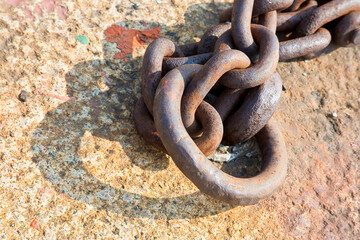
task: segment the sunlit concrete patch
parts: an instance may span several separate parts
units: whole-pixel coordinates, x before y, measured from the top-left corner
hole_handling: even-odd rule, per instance
[[[151,29],[161,26],[160,34],[182,44],[192,42],[194,36],[199,39],[205,29],[217,22],[217,14],[229,5],[229,1],[149,1],[60,1],[66,9],[66,19],[61,19],[55,9],[50,12],[37,1],[18,1],[20,6],[13,6],[0,19],[0,59],[2,68],[0,72],[0,201],[0,236],[13,239],[64,238],[91,239],[95,238],[124,239],[171,239],[175,237],[185,239],[244,239],[343,238],[356,239],[359,227],[356,202],[359,196],[358,170],[359,142],[359,74],[360,49],[341,49],[329,55],[305,62],[292,62],[279,64],[278,69],[285,87],[276,117],[286,141],[289,157],[289,174],[283,187],[272,197],[254,206],[235,207],[214,200],[198,192],[197,188],[180,172],[169,157],[151,147],[136,133],[132,119],[132,109],[140,93],[140,79],[141,61],[146,45],[136,48],[128,62],[112,57],[120,50],[105,41],[104,31],[114,24],[130,29]],[[238,174],[250,164],[246,153],[241,158]],[[22,102],[17,98],[22,89],[30,93],[26,102]],[[89,44],[81,44],[75,38],[76,34],[89,37]],[[28,18],[21,8],[23,3],[35,18]],[[72,100],[61,99],[42,93],[47,93]]]

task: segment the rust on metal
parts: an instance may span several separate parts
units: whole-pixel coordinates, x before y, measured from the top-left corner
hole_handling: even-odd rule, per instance
[[[271,75],[275,71],[278,62],[279,54],[279,43],[275,34],[270,30],[264,26],[252,24],[252,34],[254,38],[259,44],[259,61],[247,69],[233,70],[226,73],[221,77],[220,82],[225,86],[232,88],[239,88],[244,89],[254,87],[264,83]]]
[[[148,47],[144,55],[141,84],[142,97],[136,103],[133,115],[136,129],[145,140],[158,149],[170,155],[180,170],[204,193],[231,204],[242,205],[253,204],[273,193],[285,180],[287,168],[287,155],[284,141],[275,121],[272,117],[280,100],[282,88],[281,76],[276,72],[277,62],[303,57],[314,57],[341,46],[348,47],[360,44],[360,0],[270,0],[235,0],[232,8],[225,9],[219,16],[220,24],[210,27],[198,42],[178,46],[171,40],[160,38],[152,42]],[[250,178],[238,178],[227,174],[213,165],[206,157],[214,152],[221,142],[225,144],[235,144],[246,141],[254,136],[258,142],[262,153],[262,168],[259,174]]]
[[[235,68],[245,68],[250,65],[250,61],[248,57],[242,52],[237,50],[226,50],[228,51],[223,51],[215,55],[211,58],[209,60],[194,77],[187,87],[182,98],[182,102],[181,106],[182,110],[182,118],[184,126],[188,130],[191,135],[195,135],[199,133],[200,128],[198,123],[195,119],[195,112],[198,107],[212,87],[213,87],[220,77],[225,73]],[[221,68],[217,67],[221,64]]]
[[[310,14],[313,10],[317,8],[318,4],[316,1],[310,0],[312,1],[307,2],[305,6],[295,11],[287,12],[282,12],[278,14],[277,21],[277,26],[276,30],[279,31],[290,31],[294,29],[298,24]]]
[[[360,44],[360,11],[356,11],[358,12],[352,12],[345,16],[339,21],[334,30],[334,39],[337,44],[344,47],[349,47],[353,46],[358,45]]]
[[[320,51],[325,48],[330,44],[331,39],[331,35],[329,31],[324,28],[320,28],[318,31],[311,35],[298,38],[280,42],[279,60],[282,61],[296,58]]]
[[[270,30],[274,33],[276,33],[277,25],[277,11],[273,11],[260,15],[259,18],[259,24],[264,26]]]
[[[282,88],[282,84],[280,76],[276,71],[265,83],[258,87],[251,89],[248,93],[239,109],[225,120],[224,125],[224,138],[232,145],[240,142],[244,142],[254,136],[258,131],[264,127],[275,111],[280,100]]]
[[[293,12],[297,11],[303,3],[307,2],[307,0],[294,0],[292,5],[287,9],[286,10],[286,11]]]
[[[238,205],[245,205],[254,204],[264,197],[268,196],[280,186],[285,178],[287,169],[287,160],[285,144],[275,122],[271,120],[258,134],[258,139],[262,152],[264,161],[263,168],[260,174],[252,178],[237,178],[227,174],[214,166],[203,154],[193,141],[182,123],[180,108],[182,91],[184,90],[185,80],[179,81],[169,81],[166,77],[160,83],[156,93],[154,104],[154,118],[156,127],[168,153],[169,153],[177,166],[201,191],[217,199],[230,203]],[[172,76],[171,79],[181,79],[183,74],[179,69],[175,69],[168,73],[178,76]]]
[[[163,38],[159,38],[152,42],[148,47],[145,53],[143,63],[143,69],[141,77],[142,79],[142,84],[141,84],[144,101],[150,113],[152,113],[153,109],[153,100],[155,95],[156,89],[161,79],[162,67],[163,58],[167,56],[183,56],[183,54],[179,48],[170,40]]]
[[[213,53],[212,52],[208,52],[210,53],[207,53],[195,55],[184,57],[166,57],[163,59],[162,70],[165,74],[166,73],[173,69],[182,65],[189,64],[204,64],[212,57]]]
[[[360,11],[360,0],[333,0],[313,10],[309,16],[308,16],[300,22],[295,31],[294,36],[297,37],[306,36],[315,33],[319,28],[332,21],[351,12],[356,11]]]
[[[200,54],[211,52],[212,52],[216,42],[221,35],[226,31],[231,28],[231,25],[227,23],[221,23],[221,24],[214,26],[210,28],[205,32],[200,41],[197,49],[197,53]]]
[[[231,29],[233,40],[237,49],[244,52],[246,54],[252,56],[257,51],[257,47],[254,41],[253,37],[251,33],[251,25],[252,11],[254,3],[254,0],[234,0],[231,21],[234,24],[231,24]]]
[[[270,1],[264,0],[263,1],[255,0],[254,3],[252,14],[253,17],[256,17],[262,14],[277,10],[282,10],[287,8],[291,6],[293,2],[293,0],[274,0]],[[224,22],[231,21],[232,18],[233,6],[222,11],[219,16],[219,22]]]

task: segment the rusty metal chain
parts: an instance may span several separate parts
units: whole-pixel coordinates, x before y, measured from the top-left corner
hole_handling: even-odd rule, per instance
[[[144,56],[142,75],[142,97],[137,102],[133,115],[137,131],[148,142],[160,150],[170,155],[181,171],[203,192],[217,199],[236,205],[244,205],[253,204],[273,193],[285,180],[287,169],[287,155],[284,141],[275,121],[272,116],[279,102],[282,89],[281,76],[276,72],[277,62],[315,54],[326,48],[332,40],[340,46],[348,47],[360,44],[360,0],[334,0],[330,1],[320,0],[234,0],[233,7],[223,11],[219,16],[220,24],[209,28],[199,42],[178,46],[169,39],[159,38],[149,45]],[[259,174],[250,178],[238,178],[227,174],[214,166],[206,157],[214,152],[222,141],[228,144],[235,144],[246,141],[255,135],[262,153],[262,168]],[[216,98],[211,104],[204,100],[209,93]]]

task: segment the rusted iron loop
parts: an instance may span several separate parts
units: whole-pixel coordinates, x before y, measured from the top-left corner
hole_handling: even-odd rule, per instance
[[[271,32],[276,33],[277,25],[277,11],[273,11],[266,13],[259,16],[259,24],[264,26],[270,30]]]
[[[255,0],[254,2],[254,6],[252,12],[252,16],[255,17],[272,11],[285,9],[291,6],[293,2],[293,0],[274,0],[270,1],[264,0]],[[219,22],[221,23],[231,21],[232,18],[233,6],[222,11],[219,16]]]
[[[216,42],[221,35],[226,31],[231,28],[231,25],[227,23],[221,23],[210,28],[205,32],[200,41],[197,49],[197,53],[200,54],[212,52]]]
[[[167,153],[165,148],[162,143],[158,133],[157,133],[153,119],[152,115],[149,112],[143,99],[143,97],[141,97],[137,102],[134,109],[133,114],[133,118],[135,125],[136,129],[140,136],[141,136],[149,143],[156,148],[166,153]]]
[[[333,32],[333,36],[336,43],[341,46],[346,47],[351,47],[360,44],[360,11],[356,11],[358,12],[352,12],[342,18],[338,23],[335,28]]]
[[[216,54],[211,58],[209,60],[194,77],[194,79],[190,82],[185,91],[182,100],[181,108],[183,123],[190,135],[194,136],[198,135],[201,129],[197,121],[195,121],[195,112],[198,107],[212,87],[213,87],[220,77],[225,73],[235,68],[247,68],[250,64],[250,60],[243,52],[236,50],[228,50]],[[221,67],[217,66],[221,65]]]
[[[178,46],[170,40],[162,38],[157,39],[149,45],[144,55],[141,87],[143,95],[136,104],[133,116],[137,131],[145,140],[157,148],[169,154],[183,173],[203,192],[215,198],[232,204],[241,205],[253,204],[275,191],[285,179],[287,166],[286,150],[282,137],[272,116],[280,100],[282,88],[281,78],[276,71],[277,62],[305,56],[316,56],[323,52],[329,52],[333,43],[343,46],[352,46],[360,44],[360,0],[270,0],[234,0],[233,7],[220,13],[220,22],[232,21],[211,27],[204,34],[199,42]],[[233,177],[223,172],[208,161],[205,157],[214,152],[221,141],[226,144],[235,144],[246,141],[255,135],[262,151],[263,165],[261,172],[256,176],[246,179]],[[275,33],[282,39],[280,43]],[[332,34],[335,40],[331,44]]]
[[[255,88],[249,90],[242,104],[238,110],[227,118],[224,123],[224,138],[232,145],[241,142],[245,142],[253,136],[264,127],[275,111],[280,100],[282,88],[282,84],[280,76],[276,71],[265,83]]]
[[[277,26],[276,30],[281,32],[282,31],[291,31],[304,19],[315,9],[316,9],[318,5],[316,1],[308,1],[305,6],[301,8],[296,11],[290,12],[284,12],[278,13],[277,22]]]
[[[156,127],[167,151],[172,157],[174,161],[181,171],[203,192],[217,199],[230,203],[241,205],[253,204],[262,198],[267,196],[280,186],[286,175],[287,163],[285,145],[280,133],[277,128],[276,124],[272,121],[259,133],[258,140],[262,151],[264,163],[263,168],[260,174],[252,178],[244,179],[231,176],[223,172],[210,163],[207,158],[203,155],[187,132],[182,123],[181,113],[180,109],[182,94],[187,81],[182,77],[187,72],[183,72],[178,69],[171,70],[168,74],[172,74],[171,81],[165,77],[161,81],[157,90],[154,103],[154,118]]]
[[[163,59],[163,63],[162,68],[163,74],[165,74],[171,70],[182,65],[189,64],[205,64],[213,55],[212,51],[211,53],[207,53],[190,56],[184,57],[166,57]]]
[[[251,25],[252,11],[254,3],[254,0],[234,0],[232,14],[231,23],[231,29],[233,40],[237,49],[243,52],[249,56],[253,56],[257,51],[257,47],[254,41],[253,37],[251,33]]]
[[[271,75],[276,69],[279,57],[279,43],[276,35],[267,28],[263,26],[254,24],[251,26],[252,34],[259,46],[259,61],[252,66],[246,69],[236,69],[228,72],[223,75],[220,79],[220,83],[229,88],[237,88],[244,89],[254,87],[264,83]]]
[[[314,33],[321,27],[327,23],[347,14],[354,11],[360,11],[360,0],[333,0],[313,10],[309,16],[308,16],[299,23],[294,34],[294,37],[300,37],[309,35]]]
[[[192,56],[197,54],[198,50],[199,42],[195,42],[193,43],[192,43],[181,45],[178,46],[181,51],[183,52],[184,56]]]
[[[254,17],[273,11],[280,11],[285,9],[291,6],[292,5],[294,0],[270,0],[272,1],[266,0],[255,0],[254,5],[253,11],[253,15]]]
[[[182,57],[183,53],[170,39],[160,38],[153,41],[147,48],[144,56],[142,69],[142,73],[141,77],[142,81],[141,85],[143,98],[149,112],[152,113],[153,109],[153,102],[156,90],[157,87],[161,79],[162,73],[162,66],[163,58],[167,56],[177,56]]]
[[[218,38],[214,47],[214,53],[218,53],[223,51],[230,50],[235,48],[235,44],[232,37],[232,33],[230,29],[226,31]]]
[[[214,47],[219,37],[226,31],[230,29],[231,25],[226,23],[223,24],[219,24],[212,27],[207,30],[203,35],[200,42],[183,45],[179,46],[179,50],[180,49],[184,55],[184,57],[165,57],[163,63],[163,74],[165,74],[169,71],[179,66],[186,64],[204,64],[210,59],[213,54]]]
[[[224,121],[225,121],[230,114],[234,111],[235,107],[236,107],[243,102],[243,98],[246,96],[247,90],[243,89],[238,89],[224,88],[217,98],[216,99],[213,104],[214,107],[218,112],[223,122]]]
[[[295,12],[295,11],[299,10],[300,6],[309,0],[294,0],[292,5],[287,9],[286,8],[285,12]]]
[[[320,51],[325,48],[330,44],[331,40],[331,35],[329,31],[324,28],[320,28],[318,31],[313,34],[306,36],[281,42],[280,41],[279,60],[283,61],[296,58],[310,54]]]
[[[214,152],[221,141],[223,136],[223,126],[221,118],[215,108],[203,101],[196,111],[196,118],[201,122],[203,134],[198,138],[193,140],[206,157],[207,156]],[[167,153],[158,134],[152,117],[145,105],[143,98],[140,98],[136,104],[133,115],[135,126],[138,132],[145,140],[158,149],[166,153]],[[184,83],[186,85],[195,74],[201,69],[202,65],[192,64],[190,65],[182,66],[176,69],[177,70],[176,74],[173,72],[164,76],[163,81],[180,82],[177,78],[179,77],[178,72],[181,72],[181,79]]]
[[[216,167],[203,155],[187,132],[182,123],[180,108],[182,88],[179,89],[179,84],[167,81],[161,81],[155,97],[154,106],[154,118],[156,127],[163,142],[166,149],[180,170],[203,192],[219,200],[233,204],[240,205],[245,205],[254,204],[263,198],[268,196],[280,186],[285,178],[287,170],[287,160],[285,144],[281,135],[274,121],[270,121],[259,133],[257,137],[262,153],[264,165],[261,172],[257,176],[250,178],[237,178],[225,173]],[[178,71],[176,69],[171,71]]]

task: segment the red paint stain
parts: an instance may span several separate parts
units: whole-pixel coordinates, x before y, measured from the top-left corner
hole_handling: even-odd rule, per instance
[[[106,29],[104,33],[106,37],[106,41],[118,44],[117,45],[117,48],[121,50],[121,52],[114,55],[114,58],[123,58],[132,53],[136,48],[144,45],[144,43],[150,42],[158,37],[161,27],[159,26],[158,28],[145,30],[131,29],[127,29],[115,24],[110,27]]]
[[[113,82],[113,80],[109,78],[103,70],[102,71],[102,76],[106,78],[105,79],[109,82]]]
[[[43,14],[43,13],[42,9],[38,6],[37,5],[34,9],[34,13],[35,13],[39,16],[41,17]]]
[[[68,9],[66,7],[60,6],[57,8],[57,13],[60,19],[65,20],[67,17],[66,13]]]
[[[65,102],[70,101],[74,101],[77,99],[73,97],[69,97],[65,96],[66,97],[56,95],[56,94],[44,92],[42,94],[46,96],[55,98]]]
[[[30,224],[31,227],[35,229],[38,229],[39,227],[36,220],[34,219]]]
[[[56,0],[43,0],[41,4],[47,11],[47,12],[51,12],[54,11],[57,5],[56,4]]]
[[[31,11],[26,7],[22,7],[22,9],[25,15],[29,18],[34,19],[34,17]]]
[[[75,101],[76,99],[75,97],[61,96],[57,95],[52,93],[46,92],[43,90],[44,86],[47,87],[47,83],[46,81],[42,81],[42,85],[37,89],[33,92],[36,94],[39,94],[54,98],[58,99],[65,102],[70,101]],[[44,79],[43,75],[42,78]]]
[[[43,188],[39,191],[43,194],[45,194],[52,195],[53,193],[54,192],[50,189],[47,189],[46,187]]]
[[[59,196],[62,198],[66,198],[66,195],[64,193],[60,193]]]
[[[66,14],[68,9],[66,7],[62,6],[62,0],[44,0],[40,3],[34,7],[33,8],[30,0],[6,0],[5,5],[11,8],[17,8],[21,9],[26,17],[31,19],[35,19],[35,14],[40,17],[44,16],[43,15],[44,10],[45,11],[49,13],[54,12],[56,12],[58,17],[63,20],[67,18]],[[17,13],[10,11],[12,10],[8,10],[6,11],[10,12],[10,17],[13,19],[17,19],[11,14],[15,14]]]
[[[26,0],[8,0],[6,1],[7,5],[15,7],[17,7],[23,2],[28,1]]]

